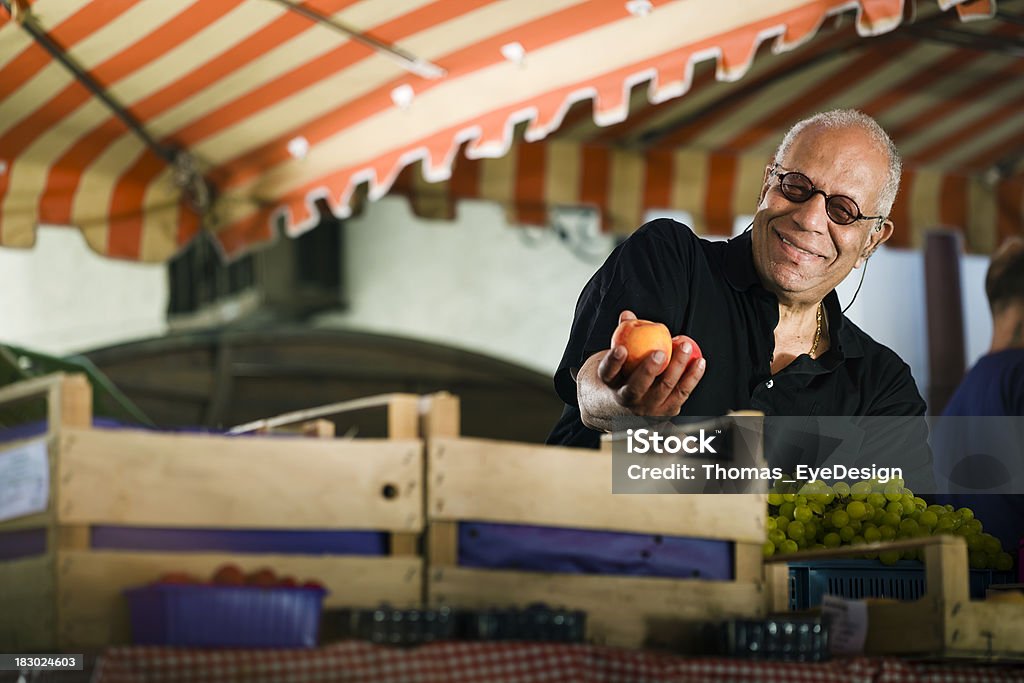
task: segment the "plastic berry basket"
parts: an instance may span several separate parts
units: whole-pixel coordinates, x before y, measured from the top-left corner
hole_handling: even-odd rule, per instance
[[[790,610],[807,609],[821,604],[823,596],[828,594],[850,599],[877,598],[890,598],[900,600],[916,600],[925,594],[925,571],[922,563],[908,560],[900,561],[894,565],[886,566],[875,560],[841,560],[789,562]],[[983,599],[989,584],[1009,583],[1013,579],[1009,572],[972,569],[969,575],[970,592],[973,599]]]
[[[251,648],[293,648],[316,647],[318,640],[322,604],[326,591],[318,588],[268,588],[244,586],[173,584],[155,584],[126,591],[130,613],[134,644],[192,647]]]

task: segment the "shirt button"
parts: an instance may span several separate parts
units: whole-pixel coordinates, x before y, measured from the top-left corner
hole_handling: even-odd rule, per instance
[[[774,381],[775,380],[769,380],[766,384],[766,388],[770,389],[773,387]]]

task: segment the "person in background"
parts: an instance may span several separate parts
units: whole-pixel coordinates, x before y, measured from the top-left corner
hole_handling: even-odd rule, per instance
[[[993,321],[993,332],[989,351],[976,362],[963,379],[943,411],[943,418],[1024,416],[1024,239],[1016,237],[1004,242],[993,256],[985,278],[985,289]],[[1024,431],[1017,421],[980,420],[976,422],[952,419],[939,430],[949,432],[951,438],[936,439],[934,445],[937,482],[949,479],[952,490],[970,490],[957,484],[972,477],[977,479],[987,472],[1004,488],[1019,490],[1024,484],[1011,475],[1024,459]],[[986,531],[1000,539],[1004,548],[1015,555],[1024,531],[1024,495],[954,493],[935,497],[938,503],[970,508],[983,523]]]
[[[945,416],[1024,416],[1024,239],[1016,237],[1008,240],[994,254],[986,275],[985,289],[993,321],[992,339],[988,353],[980,358],[963,379],[944,410]]]

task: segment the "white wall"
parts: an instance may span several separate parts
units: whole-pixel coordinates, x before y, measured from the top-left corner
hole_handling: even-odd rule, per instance
[[[162,335],[166,329],[167,282],[165,266],[118,261],[101,257],[90,250],[78,230],[58,227],[43,227],[37,231],[37,241],[33,250],[0,249],[0,342],[23,346],[48,353],[62,355],[129,340]]]
[[[613,247],[612,239],[601,236],[592,243],[593,259],[578,259],[552,231],[507,226],[500,206],[487,202],[461,201],[455,222],[425,221],[412,216],[405,199],[386,198],[370,206],[362,216],[347,222],[345,276],[350,308],[347,312],[322,315],[317,324],[420,338],[485,353],[550,374],[556,366],[566,342],[577,298],[582,288]]]
[[[965,333],[966,367],[970,368],[978,359],[988,351],[991,342],[992,324],[984,288],[984,280],[990,260],[988,256],[967,255],[961,258],[961,286]]]

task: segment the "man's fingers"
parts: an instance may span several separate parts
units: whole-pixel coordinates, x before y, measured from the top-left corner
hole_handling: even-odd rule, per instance
[[[606,384],[611,384],[617,380],[620,375],[627,356],[625,347],[621,346],[615,346],[607,352],[600,361],[597,369],[599,378]]]
[[[620,314],[618,320],[619,324],[620,324],[628,320],[636,320],[637,316],[633,312],[629,310],[623,310]]]
[[[647,395],[658,376],[658,369],[664,362],[664,352],[656,351],[647,358],[638,366],[630,372],[623,385],[618,390],[619,402],[624,406],[633,408],[638,407],[641,402],[648,404]]]
[[[706,360],[702,358],[690,364],[680,379],[676,386],[674,397],[681,405],[687,400],[694,389],[704,375],[706,368]]]
[[[650,401],[655,405],[661,405],[673,394],[680,379],[684,373],[688,361],[692,352],[692,344],[677,337],[672,344],[672,357],[667,367],[652,385],[649,396]]]

